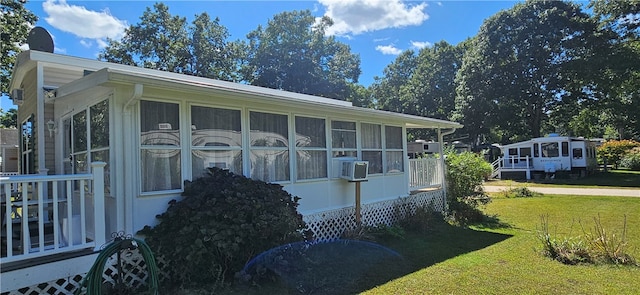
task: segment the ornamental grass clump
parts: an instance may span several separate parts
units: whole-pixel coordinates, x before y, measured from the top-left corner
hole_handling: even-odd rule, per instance
[[[629,245],[626,238],[627,228],[626,214],[625,216],[621,234],[617,235],[616,233],[609,232],[603,227],[599,215],[597,218],[593,217],[594,223],[593,227],[588,233],[583,229],[584,235],[589,248],[590,248],[595,260],[601,261],[607,263],[626,265],[638,265],[636,261],[632,256],[628,254]]]
[[[214,290],[232,282],[234,277],[252,257],[274,247],[311,238],[311,233],[297,210],[299,198],[293,197],[278,185],[254,180],[216,168],[211,168],[208,174],[193,181],[186,181],[182,201],[171,200],[166,212],[157,216],[159,223],[154,227],[147,226],[139,232],[146,240],[155,253],[163,258],[166,264],[163,270],[171,275],[165,283],[175,288],[181,288],[195,286],[209,286],[210,290]]]
[[[588,263],[592,262],[591,256],[585,244],[582,240],[574,238],[568,238],[556,239],[550,235],[548,221],[548,216],[541,216],[541,228],[538,232],[538,238],[542,243],[542,255],[549,257],[562,263],[572,265],[580,263]]]
[[[626,215],[621,235],[610,233],[603,227],[599,217],[594,219],[594,228],[590,231],[586,231],[581,222],[583,236],[557,239],[551,236],[549,232],[548,216],[541,216],[541,228],[538,232],[538,238],[542,243],[542,254],[553,259],[565,264],[573,265],[581,263],[598,264],[608,264],[629,265],[638,266],[636,260],[628,253],[629,247],[626,238]]]

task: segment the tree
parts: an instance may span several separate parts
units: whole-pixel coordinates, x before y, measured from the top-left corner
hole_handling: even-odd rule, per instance
[[[383,77],[375,77],[374,82],[370,87],[374,100],[375,107],[379,109],[416,115],[416,108],[411,107],[407,97],[403,97],[402,94],[407,92],[402,90],[409,82],[413,76],[417,65],[417,58],[414,51],[408,50],[403,52],[389,65],[383,70]]]
[[[603,112],[603,122],[617,130],[617,138],[640,138],[640,93],[637,86],[640,81],[640,47],[638,43],[640,24],[636,19],[640,11],[640,4],[636,1],[620,1],[598,0],[591,1],[589,5],[594,10],[594,17],[600,24],[599,32],[605,32],[606,42],[596,60],[605,70],[596,73],[598,91],[593,93],[599,93],[597,109]]]
[[[587,65],[590,56],[594,54],[596,23],[575,4],[557,1],[528,1],[514,5],[512,9],[500,12],[485,21],[475,39],[470,53],[465,56],[458,78],[457,113],[463,124],[475,127],[479,125],[484,129],[474,139],[479,140],[480,135],[487,136],[492,126],[498,126],[504,143],[540,136],[551,112],[558,103],[564,100],[577,100],[583,93],[583,88],[571,82],[590,69]],[[483,110],[480,114],[472,114],[475,109]]]
[[[8,94],[10,78],[12,70],[17,54],[21,52],[20,45],[25,44],[29,32],[38,19],[36,15],[24,7],[24,1],[8,0],[0,0],[0,27],[2,27],[0,42],[0,95]]]
[[[0,127],[8,128],[11,127],[17,128],[17,110],[13,108],[5,112],[1,109],[0,110]]]
[[[416,68],[406,87],[402,89],[402,94],[410,103],[409,105],[415,108],[415,111],[410,111],[407,113],[414,113],[421,116],[438,118],[439,119],[450,119],[455,106],[455,98],[456,92],[455,76],[462,63],[465,43],[462,43],[458,46],[454,46],[444,41],[440,41],[432,46],[422,49],[417,56],[416,64]]]
[[[171,15],[167,6],[162,3],[155,3],[153,9],[147,8],[141,17],[139,23],[131,26],[126,30],[124,38],[120,41],[108,39],[109,45],[99,54],[99,59],[118,63],[217,79],[233,81],[237,81],[237,63],[240,50],[235,44],[226,42],[229,35],[228,30],[220,24],[218,17],[212,20],[206,12],[196,16],[189,27],[186,18]]]
[[[344,100],[350,95],[350,84],[356,83],[361,72],[359,56],[350,52],[350,47],[335,40],[333,36],[325,36],[326,29],[332,25],[332,21],[326,17],[317,22],[309,10],[301,11],[285,12],[278,14],[268,21],[266,28],[259,27],[247,35],[248,40],[246,62],[242,71],[243,79],[253,85]]]

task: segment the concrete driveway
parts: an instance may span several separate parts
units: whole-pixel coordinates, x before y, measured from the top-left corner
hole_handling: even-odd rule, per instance
[[[636,189],[624,189],[602,188],[578,188],[556,187],[545,187],[525,186],[530,190],[544,194],[552,194],[575,195],[611,196],[636,197],[640,197],[640,188]],[[505,186],[484,186],[485,192],[499,192],[508,190],[511,187]]]

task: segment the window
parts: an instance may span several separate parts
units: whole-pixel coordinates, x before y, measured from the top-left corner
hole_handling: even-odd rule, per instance
[[[105,183],[105,194],[110,196],[110,151],[109,140],[110,136],[109,125],[109,100],[105,100],[79,112],[74,114],[69,118],[64,119],[63,124],[63,130],[64,134],[63,143],[63,149],[64,157],[63,161],[65,173],[76,174],[89,172],[90,168],[90,163],[98,161],[104,162],[107,164],[104,168]]]
[[[534,143],[534,157],[539,157],[539,145],[538,143]]]
[[[362,160],[369,162],[369,174],[378,174],[383,172],[382,161],[382,142],[381,125],[375,124],[361,123],[362,149]]]
[[[88,156],[87,149],[88,151],[87,142],[87,118],[86,109],[72,116],[71,124],[72,136],[71,135],[72,143],[71,157],[72,161],[72,170],[74,174],[79,173],[84,173],[88,172]]]
[[[228,170],[236,174],[242,175],[243,171],[242,148],[241,112],[237,110],[192,106],[191,109],[191,130],[192,152],[192,175],[193,179],[200,177],[206,173],[206,168],[215,167]]]
[[[284,115],[256,112],[251,111],[250,114],[250,150],[251,172],[251,178],[269,182],[286,181],[290,180],[289,157],[288,122],[288,116]]]
[[[35,166],[34,153],[35,130],[33,122],[33,115],[23,122],[21,129],[21,150],[22,154],[21,165],[21,174],[32,174],[37,173]]]
[[[182,185],[181,168],[180,139],[179,108],[178,104],[149,101],[140,101],[141,151],[142,191],[145,192],[180,189]]]
[[[558,157],[559,155],[559,145],[556,141],[551,143],[542,143],[540,144],[542,153],[542,157]]]
[[[575,159],[581,159],[583,156],[583,152],[582,148],[574,148],[572,151],[574,160]]]
[[[333,157],[357,157],[356,128],[356,122],[340,121],[332,121],[331,125],[332,147]]]
[[[385,146],[386,162],[385,173],[395,173],[404,171],[404,158],[402,134],[402,127],[385,126]]]
[[[327,160],[326,137],[325,119],[304,117],[295,116],[296,143],[296,153],[297,179],[306,179],[327,178]]]
[[[508,152],[509,156],[509,163],[518,163],[518,149],[516,148],[509,148]]]
[[[562,151],[562,156],[564,157],[568,157],[569,155],[569,143],[567,142],[563,142],[561,143]]]
[[[91,144],[90,151],[90,162],[99,161],[104,162],[107,164],[104,168],[104,173],[105,177],[104,182],[106,195],[110,195],[110,184],[109,137],[109,104],[108,100],[105,100],[89,108],[90,127],[90,139]]]
[[[519,156],[522,158],[531,157],[531,148],[529,147],[525,147],[527,148],[520,148],[519,151]]]

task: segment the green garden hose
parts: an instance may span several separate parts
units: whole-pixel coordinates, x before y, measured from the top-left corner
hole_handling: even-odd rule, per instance
[[[126,237],[118,236],[101,251],[93,265],[81,282],[79,288],[73,293],[76,295],[82,294],[82,290],[86,288],[86,295],[98,295],[102,294],[103,276],[103,272],[107,261],[112,255],[117,254],[126,249],[132,250],[137,248],[142,255],[147,267],[148,275],[148,294],[154,295],[158,295],[158,269],[152,252],[147,244],[142,240],[131,237]],[[120,272],[118,275],[122,275]]]

